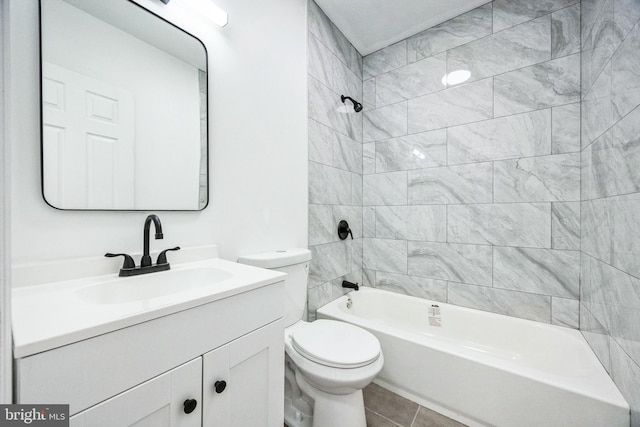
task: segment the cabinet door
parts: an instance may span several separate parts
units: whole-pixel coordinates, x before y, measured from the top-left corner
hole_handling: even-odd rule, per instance
[[[279,427],[283,426],[284,396],[284,332],[282,318],[242,337],[203,356],[203,426],[230,427]]]
[[[202,359],[198,358],[146,382],[82,412],[72,417],[70,425],[74,427],[103,427],[124,426],[147,427],[195,427],[201,425],[202,405],[201,393]],[[189,414],[187,407],[193,405],[184,405],[188,399],[193,399],[197,402],[195,408]]]

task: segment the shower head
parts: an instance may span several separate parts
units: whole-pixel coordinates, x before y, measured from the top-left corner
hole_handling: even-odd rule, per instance
[[[356,113],[362,111],[363,107],[362,104],[356,101],[352,98],[348,96],[341,95],[341,100],[344,105],[346,99],[350,100],[353,104],[353,107]]]

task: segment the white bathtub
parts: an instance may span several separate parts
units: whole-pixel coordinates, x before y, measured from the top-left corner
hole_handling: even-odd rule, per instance
[[[380,340],[385,358],[384,368],[374,382],[390,390],[468,425],[559,427],[578,426],[617,427],[630,425],[629,406],[613,383],[579,331],[451,305],[364,287],[326,305],[318,310],[318,318],[335,319],[355,324],[369,330]],[[429,318],[431,304],[437,304],[441,312],[441,326],[430,326],[438,320]],[[347,308],[348,297],[353,303]]]

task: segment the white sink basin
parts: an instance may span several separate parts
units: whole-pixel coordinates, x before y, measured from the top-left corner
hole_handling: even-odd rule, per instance
[[[99,282],[76,290],[76,296],[83,301],[92,304],[119,304],[151,299],[199,289],[231,278],[231,273],[214,267],[199,266],[192,268],[176,269],[130,277],[116,278]]]

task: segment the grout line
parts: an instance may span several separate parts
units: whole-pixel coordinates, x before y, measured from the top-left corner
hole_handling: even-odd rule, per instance
[[[419,411],[421,407],[419,404],[418,407],[414,416],[410,424],[410,427],[412,427],[414,424],[417,418]]]

